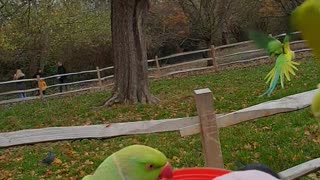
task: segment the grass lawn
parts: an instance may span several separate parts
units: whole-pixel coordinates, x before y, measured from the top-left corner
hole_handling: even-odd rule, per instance
[[[50,99],[45,103],[38,102],[17,104],[12,106],[0,107],[0,132],[5,132],[25,129],[58,126],[64,126],[147,120],[192,116],[196,115],[196,111],[193,94],[193,90],[208,87],[213,91],[215,107],[218,113],[227,113],[266,101],[309,90],[315,89],[320,80],[320,69],[314,60],[310,59],[301,62],[297,76],[293,77],[291,82],[285,82],[285,89],[277,88],[271,97],[257,98],[268,88],[263,79],[270,69],[270,65],[226,71],[220,73],[151,82],[151,91],[162,100],[158,105],[118,106],[96,110],[91,108],[100,105],[111,95],[107,92],[91,93],[86,95],[56,99]],[[119,137],[102,140],[80,140],[38,144],[30,146],[22,146],[10,148],[0,149],[0,179],[42,179],[77,179],[92,172],[107,156],[125,146],[132,144],[144,144],[157,148],[165,153],[175,168],[184,167],[203,166],[201,142],[198,135],[181,138],[177,132]],[[226,168],[236,169],[245,164],[256,162],[261,162],[279,171],[320,156],[320,136],[316,132],[318,123],[311,115],[308,108],[287,114],[281,114],[238,125],[220,130],[223,154]],[[38,165],[51,149],[60,161],[51,166]]]

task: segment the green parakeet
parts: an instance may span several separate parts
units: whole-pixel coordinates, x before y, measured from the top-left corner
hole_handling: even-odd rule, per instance
[[[271,58],[273,57],[277,57],[275,65],[273,69],[268,73],[266,77],[267,81],[266,83],[270,83],[268,90],[260,96],[268,95],[269,97],[274,90],[280,78],[281,86],[283,89],[284,87],[284,78],[285,76],[288,81],[292,80],[290,78],[290,74],[295,75],[295,71],[293,70],[297,70],[296,66],[294,65],[299,65],[299,63],[292,61],[295,57],[295,53],[290,49],[289,39],[289,35],[286,35],[284,39],[283,43],[276,39],[263,33],[255,31],[251,31],[249,34],[249,38],[253,40],[259,48],[262,48],[266,50]]]
[[[105,159],[96,170],[93,175],[88,175],[83,178],[83,180],[168,180],[172,178],[173,174],[173,170],[166,157],[163,153],[157,150],[147,146],[139,145],[131,145],[120,150],[114,153]]]
[[[307,44],[310,46],[320,62],[320,34],[319,36],[320,30],[320,1],[318,0],[306,0],[305,2],[298,7],[292,12],[291,19],[291,28],[297,29],[297,30],[301,31],[303,39],[305,39]]]
[[[311,106],[312,113],[313,113],[315,117],[320,119],[320,84],[318,84],[318,91],[313,100]]]
[[[320,0],[307,0],[294,10],[291,16],[291,29],[296,29],[300,31],[301,31],[303,39],[305,39],[307,44],[312,48],[313,52],[317,58],[319,63],[320,61],[320,34],[319,36],[320,30]],[[320,91],[318,91],[318,93],[317,94],[313,100],[311,107],[313,113],[315,117],[320,119]],[[320,85],[318,85],[318,87],[320,90]]]

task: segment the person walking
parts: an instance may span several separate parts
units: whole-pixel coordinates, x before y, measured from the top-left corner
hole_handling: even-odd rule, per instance
[[[14,75],[13,79],[16,80],[20,80],[25,78],[25,74],[22,71],[20,67],[18,69],[17,67],[16,73]],[[26,90],[26,86],[24,82],[17,82],[16,85],[17,89],[23,91],[21,90]],[[19,95],[20,98],[25,98],[27,97],[26,92],[21,92]]]
[[[66,70],[62,63],[60,61],[56,64],[58,65],[57,72],[59,74],[65,74],[66,72]],[[66,76],[61,76],[57,77],[57,78],[59,82],[59,84],[64,84],[66,81]],[[61,86],[59,86],[60,92],[62,92],[63,87]],[[66,85],[64,86],[66,91],[67,91],[67,87]]]

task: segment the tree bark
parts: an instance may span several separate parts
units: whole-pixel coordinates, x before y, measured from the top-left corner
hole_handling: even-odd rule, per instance
[[[115,72],[115,85],[112,97],[106,101],[105,105],[109,106],[115,103],[129,103],[133,104],[138,103],[155,103],[159,100],[150,94],[148,86],[148,69],[146,47],[142,26],[147,12],[149,8],[149,0],[112,0],[112,41],[113,57]]]
[[[46,3],[48,3],[47,6],[46,10],[47,12],[47,21],[45,25],[44,26],[42,34],[43,37],[42,42],[42,50],[41,52],[39,66],[40,64],[40,68],[43,72],[45,66],[47,63],[49,57],[50,49],[50,28],[51,14],[52,6],[51,1],[47,1]]]

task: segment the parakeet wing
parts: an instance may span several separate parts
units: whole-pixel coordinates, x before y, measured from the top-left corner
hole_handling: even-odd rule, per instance
[[[249,38],[253,40],[259,48],[263,48],[263,49],[267,50],[268,53],[271,57],[275,55],[279,55],[282,53],[283,53],[282,43],[278,40],[272,37],[261,32],[255,31],[250,31],[249,34]]]
[[[299,65],[299,63],[292,61],[292,55],[288,53],[289,54],[282,54],[277,58],[276,63],[273,69],[266,75],[267,83],[270,83],[270,85],[267,91],[263,94],[260,96],[268,95],[269,97],[274,90],[280,78],[280,82],[283,89],[284,85],[284,76],[289,81],[291,80],[290,75],[290,74],[295,75],[295,74],[294,70],[298,70],[297,69],[295,65]]]
[[[85,176],[82,180],[102,180],[108,178],[116,180],[120,180],[122,179],[121,175],[122,176],[121,172],[115,163],[114,154],[103,161],[99,166],[95,172],[94,175],[89,175]]]
[[[320,1],[318,0],[307,0],[295,10],[294,11],[291,16],[291,26],[296,29],[302,32],[302,38],[306,40],[308,45],[313,49],[313,51],[320,61],[320,34],[319,36],[320,30]]]

